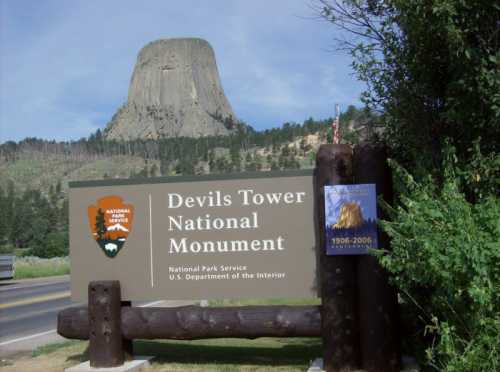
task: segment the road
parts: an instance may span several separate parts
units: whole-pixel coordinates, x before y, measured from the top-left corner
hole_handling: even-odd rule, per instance
[[[73,306],[82,305],[71,301],[70,296],[70,286],[69,275],[44,279],[0,281],[0,358],[19,352],[30,351],[39,346],[54,342],[67,340],[58,335],[56,331],[57,325],[57,315],[60,310]],[[158,306],[162,307],[177,306],[183,306],[194,303],[194,301],[155,301],[153,302],[133,302],[132,306]]]
[[[39,280],[15,281],[0,282],[0,356],[10,352],[20,351],[43,344],[51,340],[55,341],[60,339],[55,330],[57,325],[57,313],[64,308],[77,305],[70,300],[70,285],[68,276]]]

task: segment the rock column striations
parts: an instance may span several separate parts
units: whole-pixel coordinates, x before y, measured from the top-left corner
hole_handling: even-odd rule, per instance
[[[106,128],[106,135],[108,139],[126,140],[140,138],[185,137],[196,137],[229,134],[235,125],[235,116],[222,88],[220,81],[213,50],[206,40],[182,37],[181,39],[161,39],[148,44],[139,53],[131,81],[127,103],[118,110]]]

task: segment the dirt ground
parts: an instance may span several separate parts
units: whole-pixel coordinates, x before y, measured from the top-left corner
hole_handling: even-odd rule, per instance
[[[76,343],[66,347],[60,348],[48,354],[44,354],[33,357],[32,353],[22,353],[10,356],[0,361],[0,371],[5,372],[22,372],[26,371],[35,372],[47,372],[64,371],[64,369],[78,364],[86,360],[85,357],[86,342],[82,342],[80,343]]]

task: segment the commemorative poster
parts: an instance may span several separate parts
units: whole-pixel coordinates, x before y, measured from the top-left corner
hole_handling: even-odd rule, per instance
[[[327,255],[356,255],[367,254],[369,249],[376,249],[378,244],[377,228],[376,191],[375,184],[356,184],[352,185],[339,185],[325,186],[325,197],[326,245]]]

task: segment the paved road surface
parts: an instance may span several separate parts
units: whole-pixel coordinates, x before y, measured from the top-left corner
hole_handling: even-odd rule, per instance
[[[77,305],[70,300],[70,285],[68,276],[40,280],[14,281],[0,282],[0,355],[5,355],[17,351],[28,350],[51,341],[62,340],[55,331],[57,324],[57,313],[67,307]]]
[[[14,281],[0,281],[0,356],[5,356],[22,351],[29,351],[39,346],[52,342],[66,340],[57,335],[56,329],[57,325],[57,314],[60,310],[72,306],[77,306],[81,304],[72,302],[70,298],[70,289],[69,276],[64,276],[45,279]],[[156,301],[151,303],[139,302],[134,302],[133,306],[179,306],[194,303],[190,301]]]

